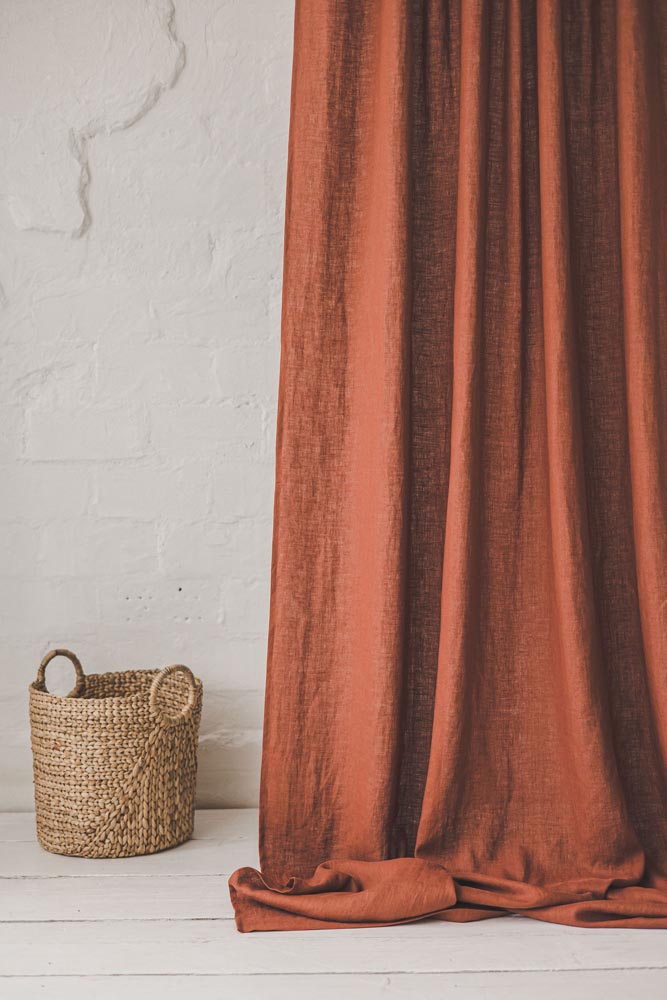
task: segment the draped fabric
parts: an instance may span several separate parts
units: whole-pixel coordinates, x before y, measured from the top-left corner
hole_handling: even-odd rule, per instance
[[[667,927],[667,3],[656,0],[297,0],[288,184],[271,608],[260,821],[261,873],[241,868],[230,881],[239,930],[345,927],[411,921],[430,915],[460,921],[513,913],[574,925]]]

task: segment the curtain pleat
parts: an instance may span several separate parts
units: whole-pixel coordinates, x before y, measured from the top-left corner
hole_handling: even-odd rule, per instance
[[[229,881],[240,930],[370,926],[434,917],[464,921],[517,912],[574,925],[667,927],[667,170],[667,6],[656,0],[396,0],[297,0],[288,182],[271,603],[260,817],[261,872],[241,868]]]

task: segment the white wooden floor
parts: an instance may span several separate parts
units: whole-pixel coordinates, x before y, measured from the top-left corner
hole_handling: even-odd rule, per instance
[[[578,930],[516,917],[465,925],[436,921],[367,930],[237,934],[227,891],[227,877],[238,866],[256,863],[256,812],[252,810],[200,811],[193,840],[179,848],[149,857],[96,862],[47,854],[36,844],[32,814],[0,814],[0,998],[7,1000],[47,997],[51,1000],[118,1000],[257,998],[345,998],[478,998],[598,1000],[667,998],[667,931]]]

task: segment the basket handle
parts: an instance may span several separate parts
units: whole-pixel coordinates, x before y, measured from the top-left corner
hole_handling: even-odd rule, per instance
[[[154,678],[151,685],[149,697],[149,707],[152,714],[156,716],[159,722],[166,726],[174,726],[185,720],[189,719],[195,706],[197,695],[196,681],[192,672],[188,667],[182,664],[174,664],[163,668]],[[188,682],[189,689],[188,700],[176,715],[169,714],[162,709],[158,702],[160,691],[165,679],[173,673],[180,673],[184,675]]]
[[[45,674],[47,665],[56,657],[61,656],[68,658],[72,664],[76,673],[76,682],[75,686],[66,696],[67,698],[80,696],[85,691],[86,678],[81,664],[77,656],[72,652],[66,649],[53,649],[46,654],[42,660],[38,669],[36,683],[39,687],[43,687],[46,692],[49,693],[45,682]]]

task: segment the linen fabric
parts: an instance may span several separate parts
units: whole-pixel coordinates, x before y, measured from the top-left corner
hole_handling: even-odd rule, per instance
[[[239,930],[368,926],[435,917],[465,921],[511,912],[579,926],[667,927],[667,5],[659,0],[297,0],[288,182],[271,605],[260,821],[261,873],[241,868],[229,881]]]

